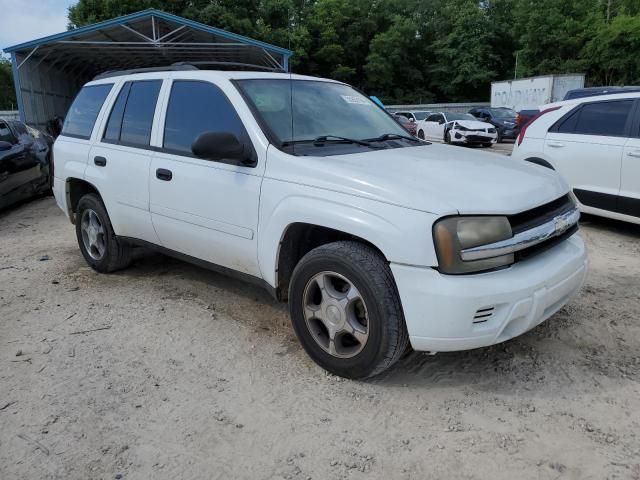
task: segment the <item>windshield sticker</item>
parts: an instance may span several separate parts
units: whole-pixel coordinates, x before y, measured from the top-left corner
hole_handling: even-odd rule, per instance
[[[371,103],[366,99],[362,97],[345,95],[341,95],[344,101],[350,104],[367,105],[371,105]]]

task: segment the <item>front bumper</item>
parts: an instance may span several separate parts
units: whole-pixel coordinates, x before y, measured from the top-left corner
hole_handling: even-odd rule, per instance
[[[453,130],[451,136],[451,141],[455,143],[477,144],[481,144],[496,143],[497,139],[497,133],[492,133],[477,131],[459,131]]]
[[[412,347],[419,351],[459,351],[492,345],[516,337],[538,325],[558,311],[582,287],[587,271],[587,261],[584,243],[578,235],[573,235],[569,239],[534,257],[515,264],[507,269],[477,275],[442,275],[436,269],[390,264],[399,291]]]
[[[500,134],[501,138],[506,139],[516,139],[519,133],[519,130],[515,127],[513,128],[506,128],[502,130]]]

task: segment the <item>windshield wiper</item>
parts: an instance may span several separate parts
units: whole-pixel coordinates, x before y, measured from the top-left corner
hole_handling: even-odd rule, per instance
[[[313,140],[313,143],[325,143],[329,141],[341,141],[349,143],[352,143],[364,146],[375,148],[371,143],[364,140],[360,140],[344,137],[333,135],[324,135],[318,137]]]
[[[416,138],[407,135],[403,135],[392,133],[386,133],[374,138],[368,139],[365,141],[372,142],[381,142],[389,140],[399,139],[403,139],[415,142],[420,142],[420,140]]]
[[[350,143],[364,146],[375,149],[380,147],[374,145],[367,141],[354,139],[349,138],[340,136],[332,135],[321,135],[312,140],[310,139],[300,140],[286,141],[281,144],[284,146],[288,146],[293,144],[306,143],[312,143],[316,145],[322,145],[329,142],[339,142]]]

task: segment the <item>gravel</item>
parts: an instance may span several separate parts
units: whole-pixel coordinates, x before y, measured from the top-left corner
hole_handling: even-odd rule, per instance
[[[54,478],[359,479],[471,479],[640,478],[640,227],[589,217],[581,224],[592,264],[584,290],[553,318],[518,339],[490,348],[431,356],[412,352],[385,374],[365,382],[348,381],[325,373],[306,356],[294,337],[285,307],[259,288],[141,249],[131,269],[103,276],[88,269],[78,249],[73,228],[49,197],[0,213],[0,479]]]

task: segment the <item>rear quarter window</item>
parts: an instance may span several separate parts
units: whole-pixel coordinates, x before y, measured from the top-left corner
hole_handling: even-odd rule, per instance
[[[589,103],[584,104],[566,117],[560,120],[555,129],[559,133],[566,133],[584,135],[615,136],[625,136],[627,129],[627,122],[635,100],[620,100],[618,101],[609,101]]]
[[[67,114],[61,134],[67,136],[86,139],[90,138],[94,126],[98,115],[106,98],[114,84],[101,84],[99,85],[85,86],[78,94],[72,104]]]

